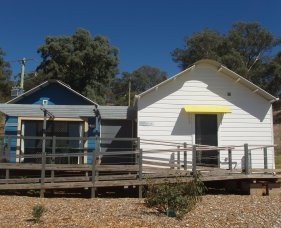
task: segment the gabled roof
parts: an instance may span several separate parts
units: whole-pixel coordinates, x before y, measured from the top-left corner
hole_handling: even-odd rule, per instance
[[[272,103],[280,99],[272,95],[253,83],[236,73],[220,63],[216,61],[208,59],[203,59],[196,62],[191,66],[187,68],[187,69],[172,77],[147,90],[140,94],[135,96],[135,98],[140,98],[161,86],[168,83],[177,78],[180,77],[186,73],[191,71],[197,66],[203,64],[205,64],[215,68],[220,72],[225,74],[238,83],[243,85],[250,89],[254,93],[255,93],[260,96]]]
[[[58,80],[48,80],[37,86],[31,89],[19,96],[5,103],[9,104],[13,104],[32,94],[45,87],[51,84],[56,83],[62,86],[68,90],[69,91],[79,96],[83,99],[87,101],[96,106],[98,106],[98,104],[74,90],[69,86],[66,84]]]

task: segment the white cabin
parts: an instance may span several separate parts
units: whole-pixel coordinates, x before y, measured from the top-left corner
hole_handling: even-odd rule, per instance
[[[244,78],[217,62],[212,60],[200,60],[190,67],[176,75],[148,90],[136,96],[135,103],[137,107],[137,134],[141,139],[141,147],[144,151],[156,149],[161,149],[160,145],[146,143],[142,140],[160,141],[164,141],[176,143],[199,144],[204,145],[227,146],[233,145],[236,148],[233,150],[232,160],[234,169],[243,167],[244,146],[245,142],[249,144],[249,149],[256,148],[260,145],[273,145],[273,132],[272,103],[278,99]],[[223,150],[219,152],[215,151],[200,154],[200,162],[206,165],[211,164],[217,164],[218,167],[227,168],[228,155],[228,151]],[[251,154],[251,168],[263,168],[264,164],[263,149],[254,149]],[[268,168],[274,168],[275,164],[274,159],[274,147],[268,148]],[[157,156],[161,159],[169,159],[170,153],[162,152],[164,153],[150,154],[144,155],[153,157]],[[190,152],[188,155],[188,161],[192,161]]]

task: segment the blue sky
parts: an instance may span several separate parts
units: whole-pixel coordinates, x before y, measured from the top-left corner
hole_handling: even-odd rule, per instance
[[[74,33],[77,28],[84,28],[90,31],[94,36],[98,34],[106,36],[110,41],[112,45],[118,48],[120,61],[119,68],[120,72],[126,71],[130,72],[143,65],[148,65],[159,68],[172,76],[180,71],[176,63],[172,61],[171,52],[176,48],[182,48],[184,44],[183,39],[206,28],[213,29],[223,33],[227,32],[234,22],[241,21],[259,22],[276,36],[281,36],[280,13],[281,1],[275,0],[260,1],[256,0],[202,0],[198,1],[178,0],[104,0],[100,1],[92,0],[49,0],[45,1],[37,0],[0,0],[1,11],[0,16],[1,25],[0,32],[0,46],[7,54],[5,58],[8,61],[23,58],[23,57],[35,59],[27,63],[27,72],[31,72],[40,64],[41,58],[37,53],[37,49],[44,44],[44,40],[48,36],[70,35]],[[13,76],[20,72],[20,65],[12,62]]]

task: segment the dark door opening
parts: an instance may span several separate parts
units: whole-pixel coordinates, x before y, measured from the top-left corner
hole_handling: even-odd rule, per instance
[[[70,122],[64,121],[47,121],[46,136],[49,137],[56,136],[55,147],[55,154],[63,153],[61,154],[79,153],[83,151],[83,141],[78,138],[83,137],[84,133],[83,122],[77,121]],[[29,155],[34,154],[38,154],[42,153],[42,145],[43,125],[43,121],[35,120],[24,120],[22,123],[22,135],[30,137],[21,141],[21,149],[25,155]],[[56,164],[78,164],[78,156],[68,156],[66,157],[60,156],[53,159],[47,156],[46,163],[54,162]],[[46,153],[50,155],[53,151],[53,143],[52,139],[46,139]],[[26,158],[21,162],[30,163],[41,163],[41,158]],[[62,136],[62,139],[58,138]]]
[[[218,133],[217,120],[217,115],[211,114],[196,114],[195,117],[195,140],[196,144],[206,145],[217,146],[218,144],[218,136],[217,131]],[[212,151],[197,151],[197,163],[198,165],[207,166],[214,166],[218,167],[219,165],[219,153],[216,149]]]

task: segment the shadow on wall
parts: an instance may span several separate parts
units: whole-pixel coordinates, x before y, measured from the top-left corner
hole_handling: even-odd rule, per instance
[[[194,132],[194,126],[192,123],[192,116],[186,112],[185,112],[184,108],[182,108],[177,119],[174,127],[172,131],[171,135],[192,135]]]
[[[130,120],[102,120],[101,139],[101,152],[116,152],[116,155],[103,155],[101,159],[101,164],[134,164],[135,160],[135,156],[132,154],[128,154],[122,155],[118,154],[118,151],[131,151],[135,149],[135,145],[134,141],[129,139],[124,141],[124,140],[119,141],[118,138],[132,138],[137,134],[133,131],[135,128],[135,123]],[[115,141],[113,138],[117,138]]]

